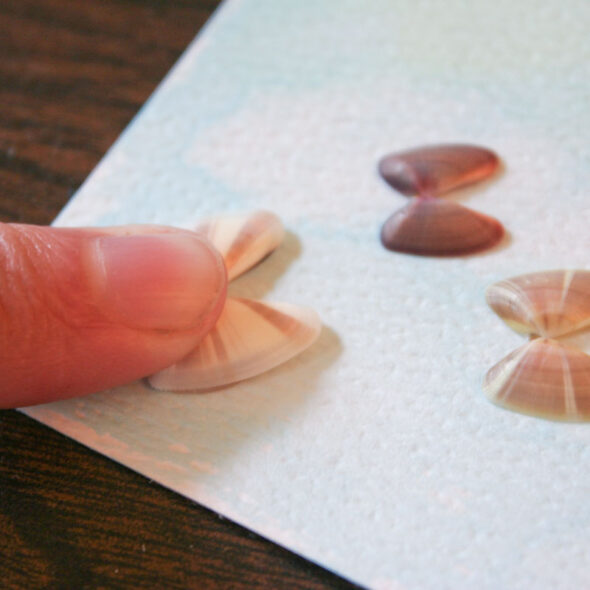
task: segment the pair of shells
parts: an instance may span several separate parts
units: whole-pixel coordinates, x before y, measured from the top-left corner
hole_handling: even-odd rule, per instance
[[[411,197],[408,205],[391,215],[382,226],[381,240],[384,247],[392,251],[429,256],[452,256],[470,254],[491,248],[501,240],[504,234],[504,228],[498,220],[463,206],[455,202],[438,199],[441,194],[487,179],[499,168],[499,159],[492,151],[477,146],[457,144],[446,144],[419,148],[386,156],[379,162],[379,172],[387,183],[402,194]]]
[[[492,309],[513,329],[532,338],[528,343],[508,355],[488,371],[484,381],[484,391],[491,401],[506,408],[528,414],[556,420],[571,421],[584,421],[590,419],[590,356],[583,351],[561,343],[556,339],[590,327],[590,272],[581,270],[558,270],[524,275],[497,283],[488,288],[485,298]]]
[[[192,352],[180,362],[148,378],[149,383],[158,390],[177,391],[200,391],[216,389],[255,376],[279,365],[303,351],[317,339],[321,328],[321,323],[316,311],[286,303],[267,303],[248,299],[228,297],[223,310],[215,326]],[[284,229],[280,220],[272,213],[262,211],[247,215],[220,216],[205,222],[196,228],[197,232],[207,237],[223,256],[229,281],[247,271],[267,256],[279,246],[284,236]]]

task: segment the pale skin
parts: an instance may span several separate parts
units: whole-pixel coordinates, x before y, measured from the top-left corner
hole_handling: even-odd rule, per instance
[[[0,223],[0,408],[19,407],[87,394],[133,381],[159,371],[186,356],[214,325],[224,305],[227,283],[225,268],[219,255],[209,242],[191,232],[160,226],[129,226],[110,228],[58,228]]]

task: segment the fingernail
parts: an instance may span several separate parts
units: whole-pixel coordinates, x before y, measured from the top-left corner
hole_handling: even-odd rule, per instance
[[[220,255],[207,243],[199,237],[187,233],[169,234],[118,236],[105,236],[96,239],[95,260],[98,270],[98,286],[106,313],[114,319],[134,328],[177,330],[192,329],[208,323],[212,325],[223,304],[226,285],[225,270]]]

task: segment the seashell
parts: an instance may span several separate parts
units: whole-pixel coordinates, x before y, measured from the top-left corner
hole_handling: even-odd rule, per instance
[[[501,223],[493,218],[472,210],[452,201],[413,197],[407,206],[396,212],[385,221],[381,233],[381,240],[386,249],[399,252],[430,256],[451,256],[475,253],[492,247],[500,241],[504,234],[504,229]]]
[[[381,160],[378,167],[381,176],[396,190],[407,196],[437,196],[450,191],[488,178],[499,168],[499,159],[495,153],[482,147],[462,144],[442,144],[423,147],[388,155]]]
[[[225,215],[212,218],[197,226],[196,231],[206,236],[223,256],[226,266],[229,280],[236,278],[257,264],[279,246],[283,239],[285,233],[283,225],[279,218],[271,212],[263,211],[247,214]]]
[[[486,299],[491,308],[514,330],[520,333],[538,335],[551,338],[564,335],[590,326],[590,272],[582,270],[554,270],[550,271],[527,274],[501,281],[490,286],[486,292]]]
[[[590,356],[579,350],[565,346],[554,340],[541,338],[531,341],[508,355],[488,371],[484,381],[484,390],[489,399],[496,404],[508,409],[527,414],[556,420],[571,421],[590,420]]]
[[[226,301],[224,309],[216,325],[195,350],[178,363],[150,377],[149,382],[155,389],[173,391],[202,390],[213,389],[252,377],[275,367],[300,353],[314,342],[320,333],[321,323],[315,311],[283,303],[270,304],[246,299],[231,298]]]

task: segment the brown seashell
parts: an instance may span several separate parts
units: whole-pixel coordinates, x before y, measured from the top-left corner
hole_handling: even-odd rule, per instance
[[[504,229],[501,223],[493,218],[472,210],[452,201],[413,197],[407,206],[396,212],[384,222],[381,233],[381,241],[387,249],[399,252],[430,256],[454,256],[475,253],[492,247],[500,241],[504,234]]]
[[[513,329],[519,333],[539,335],[545,337],[555,337],[567,334],[590,326],[590,272],[582,270],[555,270],[522,275],[498,282],[487,288],[486,299],[491,308]]]
[[[499,159],[495,153],[482,147],[462,144],[443,144],[418,148],[388,155],[381,160],[378,167],[381,176],[395,189],[405,195],[437,196],[447,192],[488,178],[499,168]]]
[[[178,363],[150,377],[149,382],[155,389],[173,391],[200,391],[213,389],[252,377],[275,367],[300,353],[314,342],[320,333],[321,323],[315,311],[288,304],[271,304],[239,298],[231,298],[226,301],[224,309],[216,325],[195,350]]]
[[[247,271],[262,260],[280,245],[284,237],[284,228],[279,218],[271,212],[263,211],[247,214],[226,215],[215,217],[205,221],[197,227],[196,231],[205,235],[222,255],[226,265],[229,280],[233,279]]]
[[[535,416],[564,421],[581,421],[590,419],[590,356],[581,351],[565,346],[554,340],[541,338],[533,340],[511,353],[489,370],[484,381],[484,390],[489,399],[496,404],[511,410]]]

